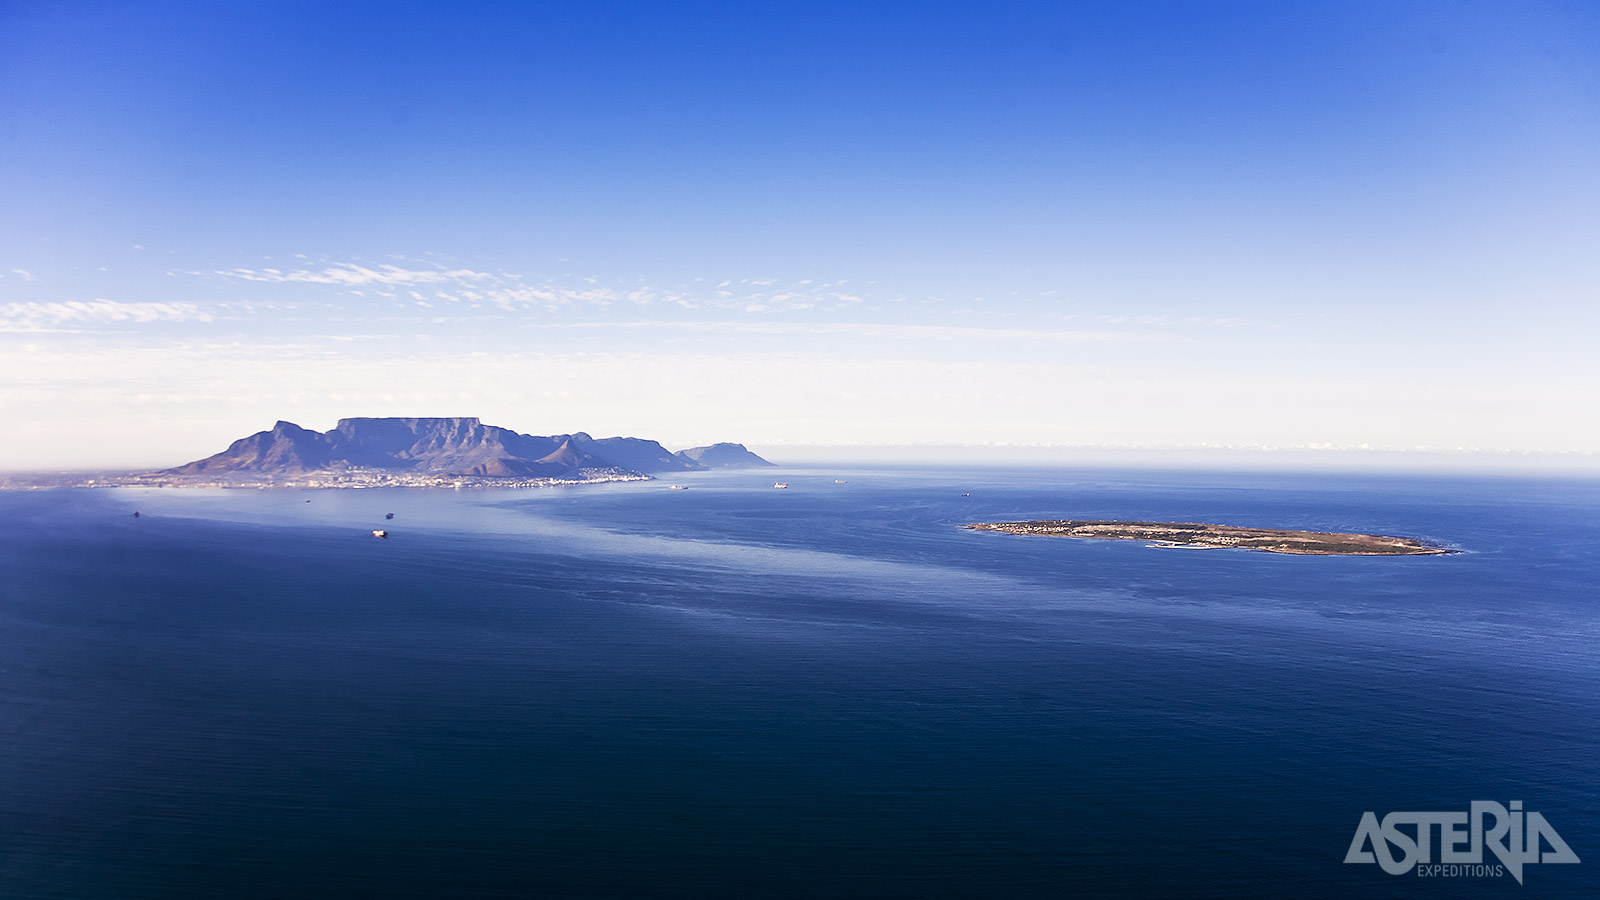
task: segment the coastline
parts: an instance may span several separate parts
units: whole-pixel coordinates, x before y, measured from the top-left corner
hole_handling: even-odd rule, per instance
[[[361,470],[304,473],[299,475],[224,477],[162,473],[122,473],[32,474],[0,476],[0,491],[19,491],[70,488],[108,488],[131,487],[236,490],[426,488],[437,489],[540,488],[657,480],[652,476],[623,470],[599,469],[579,472],[575,477],[520,477],[436,474]]]
[[[1385,535],[1257,528],[1197,523],[1087,520],[1033,520],[1029,521],[963,524],[963,528],[978,531],[1102,540],[1142,540],[1151,548],[1230,549],[1307,556],[1430,556],[1455,554],[1458,550],[1413,538]]]

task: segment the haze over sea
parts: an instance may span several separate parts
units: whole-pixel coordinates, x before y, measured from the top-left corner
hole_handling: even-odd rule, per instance
[[[687,492],[656,482],[531,491],[290,491],[88,490],[0,492],[0,898],[428,897],[1574,897],[1594,888],[1600,855],[1599,481],[1044,469],[808,469],[674,475]],[[1519,801],[1544,815],[1584,862],[1526,867],[1522,886],[1512,879],[1397,876],[1342,862],[1363,811],[1466,810],[1471,800]],[[967,532],[959,523],[1059,517],[1199,522],[1408,535],[1445,542],[1465,552],[1437,558],[1301,557]]]

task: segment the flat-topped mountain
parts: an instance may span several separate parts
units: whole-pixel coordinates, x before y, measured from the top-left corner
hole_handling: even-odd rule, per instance
[[[426,475],[549,478],[607,470],[638,474],[773,465],[737,444],[718,444],[672,453],[655,441],[628,437],[595,439],[584,433],[537,437],[482,423],[476,418],[349,418],[340,420],[335,428],[322,434],[282,420],[269,429],[236,441],[223,452],[164,472],[173,475],[293,475],[354,469],[377,469]]]

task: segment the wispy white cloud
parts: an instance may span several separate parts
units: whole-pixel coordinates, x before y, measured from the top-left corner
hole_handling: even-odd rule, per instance
[[[348,287],[373,284],[407,286],[423,284],[466,283],[495,279],[493,275],[464,268],[456,269],[408,269],[388,264],[369,266],[353,263],[336,263],[319,270],[303,269],[285,271],[275,268],[238,268],[214,271],[215,275],[248,281],[268,283],[298,283],[331,285]]]
[[[474,297],[508,312],[532,307],[549,311],[575,307],[673,307],[691,310],[734,310],[760,313],[839,308],[864,302],[861,297],[840,291],[805,286],[779,290],[738,291],[690,289],[643,285],[622,288],[597,285],[586,279],[586,286],[578,287],[549,283],[536,285],[508,284],[487,288]]]
[[[602,287],[574,288],[555,286],[516,286],[489,290],[474,299],[486,300],[503,309],[510,311],[522,307],[537,307],[551,310],[571,305],[587,305],[605,307],[622,303],[629,303],[639,306],[665,302],[683,305],[688,296],[681,293],[650,288],[637,288],[622,290]]]
[[[127,303],[98,298],[91,301],[35,302],[0,304],[0,332],[30,332],[72,330],[88,326],[112,324],[139,324],[163,322],[212,321],[212,315],[196,304],[180,302],[139,302]]]
[[[270,267],[221,269],[208,272],[177,270],[171,274],[208,277],[271,285],[301,285],[337,289],[343,295],[368,296],[361,289],[433,287],[436,297],[507,311],[532,310],[552,311],[586,306],[603,308],[623,305],[670,307],[695,310],[722,309],[761,313],[837,308],[864,302],[862,297],[839,290],[842,281],[818,284],[815,279],[801,279],[784,286],[777,278],[722,279],[709,291],[697,285],[714,279],[695,278],[682,288],[648,284],[609,285],[594,276],[567,275],[539,280],[515,273],[478,271],[470,268],[427,267],[414,262],[403,265],[356,262],[330,262],[317,266],[294,269]],[[422,296],[413,289],[413,299]]]

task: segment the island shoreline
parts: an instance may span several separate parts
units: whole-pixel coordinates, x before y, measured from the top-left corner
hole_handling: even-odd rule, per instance
[[[970,530],[1100,540],[1141,540],[1156,548],[1230,549],[1304,556],[1427,556],[1450,555],[1461,551],[1438,543],[1400,536],[1258,528],[1201,523],[1097,520],[1031,520],[1014,522],[967,523],[960,526]]]

